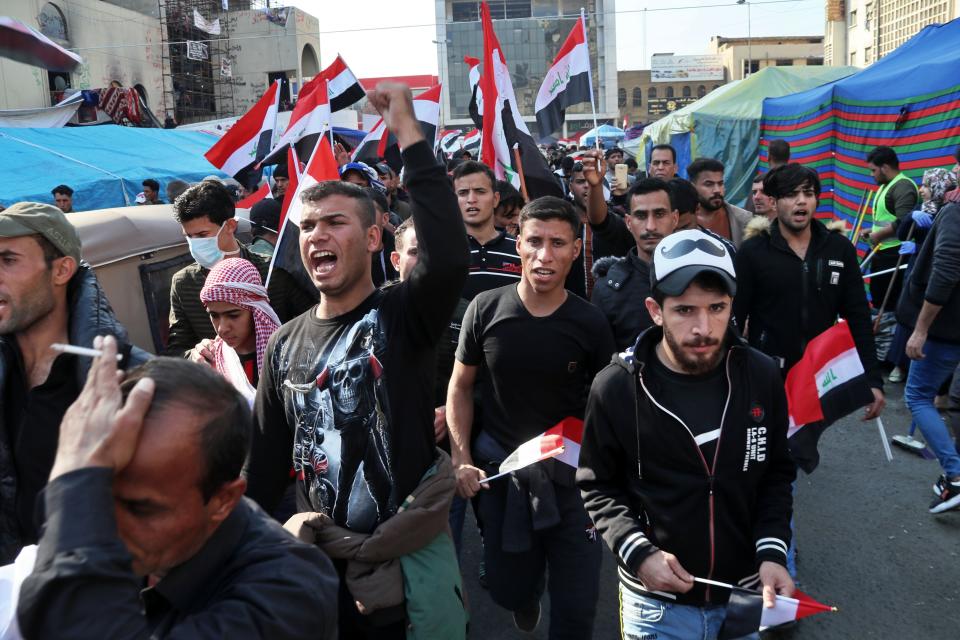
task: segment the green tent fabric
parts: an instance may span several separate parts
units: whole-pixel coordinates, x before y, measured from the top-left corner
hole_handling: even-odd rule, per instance
[[[792,66],[788,67],[766,67],[745,79],[732,82],[718,88],[699,100],[662,118],[645,128],[641,136],[627,143],[628,150],[632,150],[638,158],[646,156],[646,152],[652,145],[671,142],[674,137],[689,135],[689,145],[681,144],[675,146],[689,148],[689,154],[679,153],[678,164],[682,170],[694,159],[700,157],[714,157],[726,165],[726,197],[729,202],[742,206],[749,194],[751,179],[758,169],[759,155],[759,128],[764,98],[783,96],[807,90],[853,74],[859,69],[852,67]]]

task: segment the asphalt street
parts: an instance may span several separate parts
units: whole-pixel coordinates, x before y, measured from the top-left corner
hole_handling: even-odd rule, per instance
[[[893,462],[887,462],[875,422],[865,423],[852,415],[828,429],[820,442],[821,464],[811,475],[799,477],[795,508],[798,546],[798,578],[802,589],[816,600],[839,607],[839,611],[806,618],[790,630],[763,634],[772,640],[893,639],[952,640],[960,637],[960,510],[934,516],[926,510],[933,497],[932,486],[940,472],[939,464],[893,447]],[[542,623],[532,635],[515,630],[510,613],[496,606],[477,580],[481,543],[468,513],[462,564],[471,610],[471,638],[506,640],[548,639],[549,598],[544,595]],[[605,551],[594,639],[611,640],[619,638],[617,585],[613,555]],[[901,399],[902,385],[888,385],[888,405],[883,417],[888,436],[906,432],[911,421]]]

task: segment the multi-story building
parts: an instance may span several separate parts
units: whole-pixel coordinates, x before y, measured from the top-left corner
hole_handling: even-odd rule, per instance
[[[616,33],[612,19],[615,9],[615,0],[494,0],[490,4],[494,27],[510,70],[520,112],[536,136],[535,107],[536,95],[548,68],[579,16],[581,7],[585,8],[587,19],[587,33],[598,119],[612,121],[618,118],[617,101]],[[470,126],[468,110],[471,93],[464,56],[483,58],[483,41],[479,13],[479,2],[472,0],[436,0],[436,15],[439,71],[444,87],[441,115],[446,126]],[[568,108],[563,135],[582,128],[593,119],[590,104]]]
[[[738,80],[769,66],[789,66],[824,65],[824,36],[744,37],[731,38],[715,36],[710,39],[709,53],[719,55],[726,70],[727,81]]]
[[[618,104],[621,124],[624,120],[630,125],[649,122],[695,101],[725,83],[724,79],[684,81],[680,79],[668,82],[651,80],[651,70],[618,71]]]
[[[947,22],[960,16],[960,0],[827,0],[825,7],[826,18],[824,52],[825,63],[834,66],[845,65],[865,67],[899,47],[927,25]]]

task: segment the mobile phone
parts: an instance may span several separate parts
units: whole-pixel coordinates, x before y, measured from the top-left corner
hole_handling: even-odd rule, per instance
[[[621,189],[627,189],[628,169],[626,164],[615,164],[615,176],[617,183],[617,187]]]

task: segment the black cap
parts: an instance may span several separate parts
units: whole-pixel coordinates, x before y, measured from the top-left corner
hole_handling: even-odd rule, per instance
[[[265,198],[252,206],[250,213],[250,220],[252,224],[269,229],[272,233],[278,231],[281,211],[281,204],[277,199],[271,198]]]

